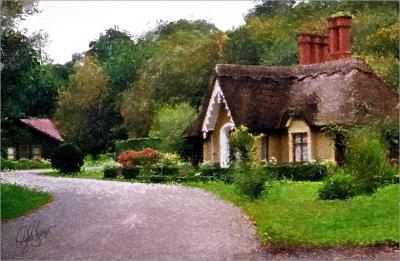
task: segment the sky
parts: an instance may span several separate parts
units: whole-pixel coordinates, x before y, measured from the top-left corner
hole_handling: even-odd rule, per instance
[[[139,35],[155,27],[158,21],[175,21],[183,18],[190,19],[204,19],[214,24],[220,29],[225,31],[239,26],[244,23],[244,14],[255,5],[252,0],[247,1],[39,1],[39,8],[41,12],[28,17],[19,23],[18,28],[27,30],[29,35],[42,29],[49,35],[49,43],[44,49],[55,63],[64,63],[70,61],[73,53],[80,53],[88,50],[88,44],[99,37],[100,33],[111,27],[117,26],[121,30],[125,30],[134,35]]]

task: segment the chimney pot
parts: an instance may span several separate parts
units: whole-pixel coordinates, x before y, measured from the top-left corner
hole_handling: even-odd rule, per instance
[[[311,56],[311,44],[312,38],[311,40],[311,35],[307,33],[300,33],[298,37],[299,54],[300,64],[302,64],[303,65],[312,63]]]
[[[329,38],[330,46],[330,59],[333,60],[345,58],[351,58],[351,45],[350,40],[352,17],[346,15],[344,16],[333,17],[328,19]]]

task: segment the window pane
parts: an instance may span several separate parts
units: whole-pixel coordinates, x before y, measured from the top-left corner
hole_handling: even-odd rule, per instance
[[[295,143],[299,144],[300,142],[301,144],[301,135],[299,134],[294,134],[294,139]]]
[[[308,159],[308,151],[307,146],[303,146],[302,149],[302,155],[303,161],[307,161]]]
[[[267,146],[268,146],[267,142],[267,138],[266,136],[262,136],[261,141],[261,160],[266,160],[267,158]]]
[[[295,151],[294,149],[295,155],[295,160],[296,162],[300,162],[301,160],[301,146],[299,145],[295,145]]]
[[[14,147],[9,147],[7,150],[7,158],[11,160],[14,160],[15,158],[15,154],[16,152]]]
[[[302,137],[302,142],[303,144],[307,144],[307,134],[303,134],[301,135]]]
[[[20,148],[20,158],[30,159],[29,158],[29,146],[25,145],[21,145]]]
[[[33,159],[37,159],[41,157],[41,147],[39,146],[33,146],[32,149],[32,155]]]

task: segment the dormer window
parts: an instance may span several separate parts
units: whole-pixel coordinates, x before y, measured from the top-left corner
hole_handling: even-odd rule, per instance
[[[305,133],[293,133],[293,158],[293,162],[297,162],[298,163],[308,161],[308,137],[307,133],[303,132]]]

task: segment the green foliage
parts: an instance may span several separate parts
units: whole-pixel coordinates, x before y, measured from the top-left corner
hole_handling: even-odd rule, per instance
[[[47,66],[40,66],[40,55],[34,48],[35,43],[34,40],[17,31],[9,30],[1,30],[1,48],[2,64],[1,71],[2,75],[1,80],[1,112],[2,120],[9,118],[14,119],[29,116],[46,116],[52,111],[57,94],[57,89],[59,85],[55,76],[49,71]]]
[[[115,160],[115,153],[109,153],[107,154],[102,154],[95,158],[91,155],[86,155],[84,159],[84,163],[82,167],[83,172],[84,171],[89,170],[92,168],[103,168],[103,169],[107,168],[111,168],[118,167],[119,165]]]
[[[319,195],[321,199],[345,199],[355,195],[366,194],[370,194],[375,193],[378,187],[393,183],[398,183],[399,179],[399,174],[398,170],[390,166],[388,159],[388,152],[385,140],[387,133],[378,131],[375,126],[365,126],[351,129],[346,132],[346,162],[344,167],[338,170],[324,181],[324,185],[321,189]]]
[[[209,77],[215,65],[222,61],[223,51],[223,44],[226,38],[224,34],[206,21],[193,21],[181,20],[165,24],[160,24],[158,28],[144,36],[142,45],[146,48],[154,49],[154,57],[143,67],[137,80],[128,90],[124,92],[121,107],[121,113],[131,137],[146,136],[150,130],[157,105],[166,104],[188,103],[196,107],[200,105],[208,83]]]
[[[182,137],[182,134],[187,127],[189,126],[196,116],[197,113],[193,107],[186,103],[178,104],[173,106],[165,105],[160,108],[157,112],[151,129],[149,135],[149,137],[161,139],[160,150],[163,151],[174,152],[180,154],[182,158],[187,158],[186,154],[188,145]]]
[[[1,26],[4,30],[4,28],[14,28],[19,21],[24,19],[27,15],[31,15],[40,11],[37,8],[39,1],[37,0],[13,1],[1,1]]]
[[[371,193],[375,191],[376,189],[382,182],[383,177],[386,176],[386,172],[389,166],[388,161],[388,154],[387,145],[377,132],[367,126],[362,128],[356,128],[350,131],[347,138],[346,159],[346,166],[362,184],[369,184],[365,188],[364,192]]]
[[[5,221],[17,218],[29,212],[42,206],[51,201],[51,197],[50,193],[40,191],[15,184],[1,183],[1,187],[0,191],[1,195],[1,221]]]
[[[265,185],[267,181],[267,175],[264,169],[260,167],[249,167],[247,168],[238,168],[234,173],[234,179],[233,183],[240,195],[248,197],[253,200],[261,196],[265,189]]]
[[[110,124],[114,121],[115,112],[110,104],[111,97],[107,89],[108,78],[104,71],[94,57],[86,56],[83,61],[76,63],[74,71],[76,72],[70,77],[69,84],[60,94],[57,109],[55,115],[55,123],[59,128],[66,140],[78,144],[85,154],[87,153],[95,155],[105,151],[110,138]]]
[[[58,170],[63,173],[68,174],[79,171],[83,163],[84,156],[80,150],[76,145],[69,143],[59,145],[54,152],[51,162],[53,168]]]
[[[277,179],[290,179],[296,181],[318,181],[322,179],[326,176],[328,168],[326,164],[324,164],[317,162],[310,163],[305,163],[296,165],[288,164],[282,164],[278,165],[268,164],[263,167]]]
[[[324,185],[320,188],[319,193],[319,198],[323,200],[344,199],[348,199],[352,197],[356,194],[356,187],[354,177],[345,169],[339,169],[338,171],[331,175],[324,181]]]
[[[100,34],[100,38],[89,43],[90,50],[89,48],[88,54],[93,55],[102,65],[110,80],[109,83],[110,91],[114,94],[119,94],[130,86],[133,82],[137,80],[139,70],[148,58],[145,54],[144,48],[134,42],[129,32],[117,30],[119,28],[110,28],[106,30],[105,34]]]
[[[399,194],[399,185],[391,185],[379,188],[377,192],[373,197],[365,196],[359,196],[343,201],[339,200],[327,201],[316,200],[321,182],[307,182],[275,181],[265,194],[256,201],[248,200],[235,193],[235,187],[221,182],[191,183],[190,185],[203,188],[232,203],[239,207],[255,221],[258,234],[263,243],[270,242],[311,246],[350,244],[371,244],[386,241],[399,242]]]
[[[134,139],[120,140],[115,142],[115,152],[118,156],[121,152],[129,150],[142,150],[146,148],[152,148],[156,150],[160,148],[162,140],[158,138],[138,138]]]
[[[237,156],[237,160],[243,165],[255,163],[255,137],[248,132],[248,128],[242,125],[233,131],[230,136],[230,144],[232,153]]]
[[[127,179],[136,178],[140,173],[142,169],[142,167],[136,166],[131,166],[129,167],[125,167],[121,169],[121,173],[124,178]]]
[[[46,169],[51,168],[51,166],[50,162],[43,160],[38,159],[28,160],[22,160],[22,159],[17,161],[11,160],[9,160],[1,158],[1,170],[16,170],[37,169]]]
[[[121,173],[121,169],[118,167],[107,167],[105,168],[104,169],[104,178],[115,178]]]

